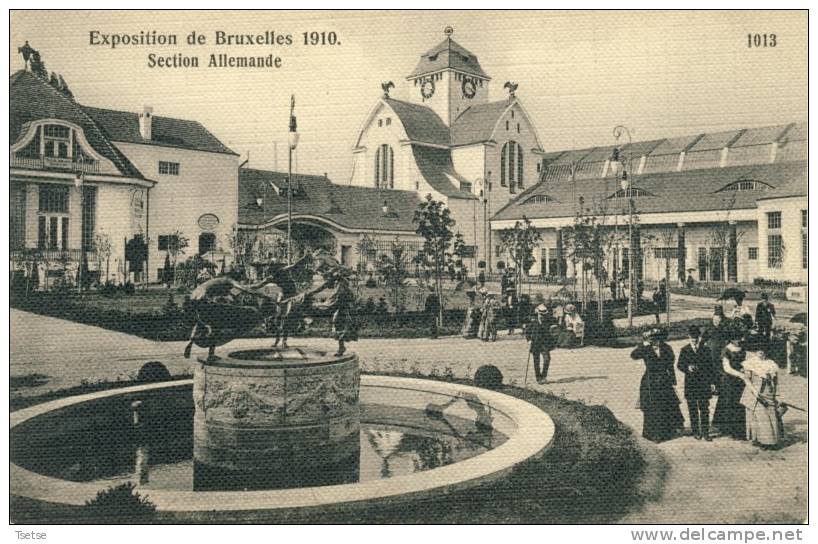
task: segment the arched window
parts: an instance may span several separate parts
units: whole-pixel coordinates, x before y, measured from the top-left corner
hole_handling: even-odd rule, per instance
[[[656,196],[651,193],[643,189],[634,187],[627,189],[620,189],[608,198],[614,199],[647,197]]]
[[[751,180],[741,180],[736,182],[731,183],[719,190],[719,192],[724,191],[736,191],[741,192],[745,191],[766,190],[770,188],[770,186],[762,182]]]
[[[392,149],[388,144],[383,144],[376,150],[375,159],[375,173],[374,180],[376,188],[394,188],[394,154]]]
[[[522,148],[516,141],[510,141],[503,145],[501,153],[501,186],[508,186],[511,193],[515,192],[517,188],[523,188],[524,165]]]
[[[530,197],[523,202],[524,205],[542,203],[549,203],[554,201],[554,198],[549,195],[542,194],[536,195]]]

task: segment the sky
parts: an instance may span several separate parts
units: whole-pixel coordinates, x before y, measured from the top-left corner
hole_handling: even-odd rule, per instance
[[[475,54],[491,78],[490,100],[505,99],[504,81],[518,82],[517,95],[532,118],[546,151],[614,144],[613,126],[628,126],[635,141],[807,120],[807,11],[678,12],[578,11],[547,12],[427,11],[397,12],[154,12],[13,11],[11,15],[10,73],[24,67],[16,48],[27,40],[40,54],[48,69],[62,74],[80,104],[136,112],[148,103],[156,115],[198,120],[254,168],[287,169],[286,136],[291,95],[295,95],[300,141],[297,152],[297,172],[329,175],[335,183],[348,183],[352,164],[351,149],[363,121],[382,93],[381,82],[394,81],[393,98],[406,99],[413,88],[405,79],[415,66],[420,55],[442,41],[444,27],[452,26],[454,40]],[[106,47],[90,45],[90,32],[131,34],[150,30],[178,35],[177,46]],[[293,36],[293,46],[214,46],[213,41],[217,30],[232,34],[273,32]],[[205,68],[210,53],[281,56],[282,68]],[[199,56],[199,69],[148,68],[147,55],[153,52],[167,57],[176,53]],[[340,44],[308,47],[302,44],[302,32],[335,32]],[[748,33],[776,34],[776,47],[748,47]],[[208,45],[188,46],[185,38],[192,30],[207,36]]]

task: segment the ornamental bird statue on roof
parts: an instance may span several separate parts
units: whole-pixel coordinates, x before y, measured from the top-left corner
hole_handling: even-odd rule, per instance
[[[384,93],[383,97],[385,98],[389,98],[389,94],[390,90],[391,89],[395,87],[395,85],[392,81],[382,82],[381,86]]]
[[[507,81],[504,85],[504,89],[507,89],[509,93],[509,98],[514,98],[516,94],[516,91],[518,87],[518,83],[509,81]]]

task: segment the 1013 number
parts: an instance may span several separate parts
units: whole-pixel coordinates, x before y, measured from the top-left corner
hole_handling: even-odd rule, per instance
[[[747,40],[748,48],[774,48],[777,44],[777,38],[776,34],[751,34],[747,34]]]

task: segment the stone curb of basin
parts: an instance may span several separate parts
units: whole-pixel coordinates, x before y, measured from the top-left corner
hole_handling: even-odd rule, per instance
[[[550,416],[530,403],[502,393],[475,387],[431,380],[377,375],[362,375],[361,387],[386,388],[437,394],[456,397],[463,393],[475,394],[481,401],[510,419],[517,429],[498,447],[471,458],[449,465],[413,474],[352,484],[277,490],[196,492],[192,491],[146,490],[141,491],[160,511],[171,512],[258,511],[320,508],[323,512],[330,506],[350,507],[418,499],[440,494],[446,494],[496,480],[508,474],[517,465],[529,459],[542,456],[552,444],[556,428]],[[100,488],[98,483],[71,482],[35,473],[10,462],[10,480],[12,495],[48,502],[79,506],[95,497]],[[37,416],[72,405],[107,397],[159,389],[191,386],[194,380],[179,380],[104,391],[52,401],[10,413],[11,428]]]

